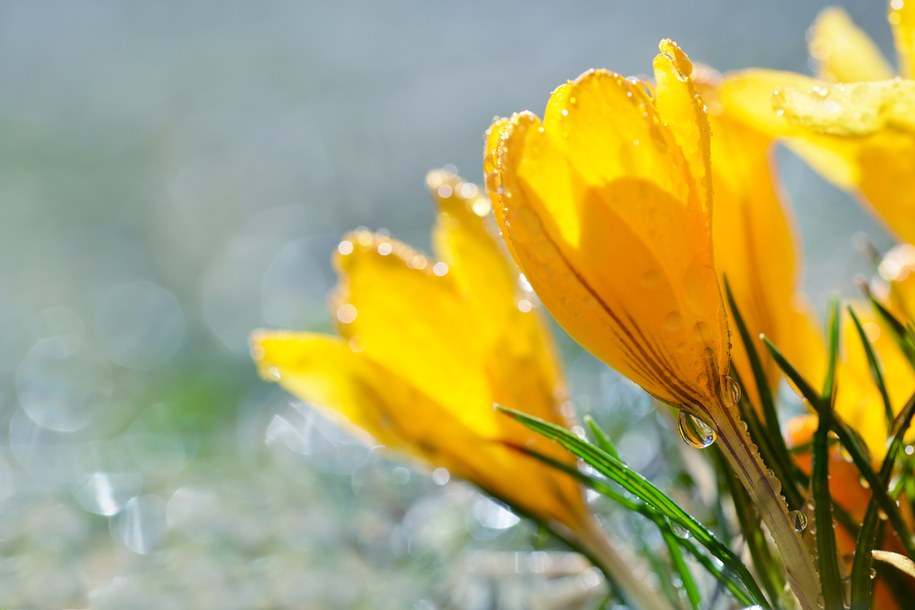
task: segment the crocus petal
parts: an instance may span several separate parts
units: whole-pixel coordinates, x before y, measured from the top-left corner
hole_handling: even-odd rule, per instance
[[[790,123],[817,134],[841,136],[864,137],[885,129],[896,129],[913,134],[915,130],[915,81],[894,79],[875,82],[825,85],[821,84],[808,88],[783,87],[774,92],[773,103],[777,114],[780,110]]]
[[[790,73],[753,70],[728,76],[721,88],[722,99],[760,130],[773,136],[784,137],[787,144],[825,177],[844,189],[856,191],[870,204],[879,219],[903,241],[915,241],[915,126],[912,117],[915,110],[915,82],[898,80],[848,85],[830,85]],[[767,90],[776,109],[766,109],[760,98],[764,99]]]
[[[474,339],[485,343],[485,362],[481,368],[486,370],[493,402],[506,405],[517,405],[528,413],[555,423],[569,425],[569,420],[559,407],[567,403],[558,356],[552,346],[542,317],[537,310],[536,296],[521,288],[519,270],[500,248],[490,214],[490,203],[476,186],[462,181],[455,175],[440,170],[428,173],[427,183],[439,208],[433,239],[436,255],[448,265],[448,274],[463,298],[465,319],[475,330]],[[527,438],[531,434],[507,417],[497,417],[507,435],[515,437],[519,431]]]
[[[505,446],[501,440],[482,439],[475,428],[467,426],[457,417],[396,372],[352,349],[345,339],[312,333],[260,331],[252,336],[252,352],[261,373],[268,380],[277,381],[290,392],[315,406],[357,434],[369,435],[391,449],[446,468],[507,502],[545,518],[558,520],[576,532],[585,519],[586,511],[576,484],[566,476]],[[539,438],[532,446],[540,450],[551,444]],[[484,411],[493,411],[488,404]]]
[[[910,79],[915,79],[915,4],[910,0],[890,0],[888,18],[893,32],[900,69],[900,75]]]
[[[715,197],[713,229],[716,266],[728,279],[733,295],[752,337],[764,333],[784,350],[793,339],[801,306],[796,295],[800,282],[794,230],[789,222],[775,183],[771,158],[772,140],[734,118],[719,104],[712,104],[711,120],[714,137],[712,141],[712,162]],[[732,362],[745,385],[752,403],[759,406],[758,393],[744,344],[737,339],[731,353]],[[770,387],[774,387],[781,377],[773,359],[763,354],[762,360]],[[785,353],[790,357],[794,355],[790,349]],[[705,98],[712,98],[712,91]]]
[[[493,401],[485,378],[478,374],[467,374],[468,370],[479,371],[485,361],[486,346],[480,333],[470,332],[454,320],[461,320],[465,306],[447,268],[431,262],[406,244],[362,230],[344,238],[353,245],[349,253],[337,255],[335,262],[340,278],[332,306],[337,315],[339,333],[367,357],[400,374],[417,389],[437,402],[481,436],[494,437],[498,429],[497,414],[488,407]]]
[[[838,82],[873,81],[893,78],[893,70],[873,40],[862,30],[855,25],[845,10],[838,7],[828,7],[820,12],[808,33],[808,46],[810,55],[816,65],[818,76],[824,80]]]
[[[449,418],[448,414],[439,413],[433,402],[391,372],[354,352],[344,339],[316,333],[279,331],[259,331],[251,337],[252,354],[262,376],[269,381],[277,381],[293,394],[316,406],[333,419],[364,438],[369,437],[400,450],[407,445],[414,454],[413,447],[430,456],[440,452],[437,442],[451,443],[468,438],[470,431],[458,422],[449,422],[455,429],[454,440],[450,437],[435,438],[428,433],[441,424],[440,417]],[[413,405],[409,410],[397,407],[405,404]]]
[[[644,86],[607,71],[591,71],[556,90],[550,100],[543,123],[529,112],[495,123],[487,141],[487,186],[498,209],[495,215],[522,270],[557,321],[585,347],[666,402],[692,410],[709,401],[727,368],[727,331],[711,255],[710,230],[702,178],[691,174],[691,159],[704,166],[699,142],[686,155],[678,142],[701,136],[701,132],[674,134],[679,106],[675,100],[670,107],[671,127],[662,120]]]

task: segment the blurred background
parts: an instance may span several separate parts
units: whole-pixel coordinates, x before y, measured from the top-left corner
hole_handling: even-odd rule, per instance
[[[757,66],[807,71],[805,32],[821,5],[811,0],[654,2],[610,0],[569,3],[400,1],[128,3],[76,0],[69,2],[0,2],[0,457],[0,605],[26,607],[161,608],[367,608],[416,610],[574,607],[570,599],[600,590],[600,579],[573,557],[536,551],[552,544],[504,509],[439,471],[418,469],[361,444],[277,388],[259,381],[247,354],[246,337],[255,327],[330,330],[324,297],[334,282],[329,256],[343,232],[364,224],[427,250],[434,211],[423,184],[426,170],[452,163],[468,180],[481,181],[482,135],[493,117],[528,108],[540,113],[552,88],[588,68],[605,66],[627,74],[647,74],[660,37],[673,37],[693,58],[723,70]],[[832,289],[853,294],[852,276],[868,270],[851,237],[863,229],[882,248],[890,241],[846,195],[828,186],[789,153],[780,152],[783,184],[793,200],[806,254],[806,286],[819,310]],[[629,464],[676,493],[682,444],[645,396],[560,336],[576,406],[610,428]],[[889,53],[892,44],[881,1],[847,2],[849,12]]]

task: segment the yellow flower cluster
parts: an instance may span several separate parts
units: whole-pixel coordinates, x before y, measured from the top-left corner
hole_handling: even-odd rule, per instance
[[[554,90],[542,118],[526,111],[495,122],[487,132],[484,159],[486,193],[446,172],[431,172],[426,181],[439,207],[432,259],[386,236],[358,231],[340,242],[335,262],[341,280],[332,301],[339,336],[264,330],[252,336],[252,354],[265,377],[397,450],[448,469],[519,510],[555,525],[582,543],[594,538],[595,526],[574,480],[518,451],[530,448],[574,468],[569,454],[491,409],[496,402],[567,427],[570,415],[560,367],[538,303],[583,347],[680,413],[681,433],[696,446],[709,445],[716,437],[780,549],[794,593],[803,608],[815,608],[820,594],[811,552],[811,533],[796,531],[775,479],[750,441],[735,405],[739,391],[729,375],[732,368],[750,403],[759,409],[762,388],[756,387],[746,347],[736,338],[721,291],[725,277],[751,335],[766,334],[810,381],[821,382],[826,366],[824,340],[800,289],[801,255],[790,215],[777,184],[772,156],[773,145],[782,141],[837,185],[855,192],[902,242],[915,241],[915,1],[892,0],[888,16],[896,38],[901,76],[895,76],[876,47],[839,9],[824,10],[810,32],[810,51],[818,67],[818,77],[754,69],[724,76],[692,62],[674,41],[661,41],[652,83],[603,70],[591,70]],[[887,432],[881,397],[871,381],[865,353],[849,325],[838,373],[836,413],[862,434],[877,464],[885,451]],[[900,319],[915,322],[915,246],[902,243],[882,261],[874,291]],[[898,410],[915,389],[915,375],[878,320],[856,307],[884,370],[893,409]],[[782,381],[773,359],[762,358],[767,391]],[[810,420],[792,423],[794,442],[810,441]],[[657,607],[649,592],[633,590],[646,607]]]

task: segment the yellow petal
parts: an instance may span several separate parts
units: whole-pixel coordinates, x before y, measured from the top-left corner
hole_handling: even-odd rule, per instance
[[[723,102],[760,130],[771,135],[786,138],[786,143],[826,178],[843,188],[856,191],[872,206],[878,217],[903,241],[915,241],[915,127],[915,82],[898,80],[848,85],[829,85],[789,73],[748,71],[727,77],[720,92]],[[760,100],[768,90],[782,114],[766,110]]]
[[[711,216],[710,132],[705,104],[692,78],[693,66],[690,60],[675,42],[665,38],[659,45],[660,54],[653,60],[656,84],[654,100],[660,117],[671,129],[679,147],[689,165],[691,175],[699,189],[699,200],[707,216]]]
[[[587,512],[577,486],[569,477],[505,446],[502,439],[481,438],[475,429],[465,426],[459,418],[394,371],[352,350],[345,340],[318,334],[262,331],[252,336],[252,353],[262,374],[358,433],[367,433],[390,448],[446,468],[510,504],[549,520],[558,520],[578,532]],[[528,431],[524,444],[563,460],[556,446]],[[476,405],[468,403],[468,409],[492,411],[490,404]]]
[[[789,223],[774,181],[770,156],[772,140],[723,113],[712,117],[712,159],[715,199],[713,229],[716,265],[722,274],[727,277],[736,302],[753,339],[763,332],[782,349],[793,339],[799,307],[795,294],[800,283],[794,229]],[[745,347],[740,339],[734,339],[735,346],[731,351],[732,362],[744,383],[754,405],[759,405],[758,395]],[[772,358],[762,352],[762,360],[770,387],[774,387],[780,378],[779,371]],[[785,355],[792,356],[790,348]]]
[[[912,133],[915,129],[915,81],[894,79],[876,82],[826,85],[822,84],[807,88],[782,87],[773,95],[773,102],[777,112],[782,111],[789,122],[817,134],[860,137],[871,135],[883,129],[896,129]]]
[[[893,78],[893,70],[873,40],[862,30],[855,25],[845,10],[838,7],[829,7],[822,10],[808,33],[808,46],[810,55],[816,64],[818,76],[825,80],[840,82],[873,81]]]
[[[854,145],[828,141],[825,137],[805,133],[786,119],[783,112],[777,112],[773,104],[773,95],[787,87],[802,90],[809,90],[824,83],[814,79],[790,72],[754,69],[732,73],[725,76],[718,90],[718,96],[722,104],[737,118],[757,130],[772,137],[787,137],[786,144],[801,156],[819,172],[841,187],[851,190],[857,182],[859,170],[855,161]]]
[[[482,375],[466,373],[481,370],[487,357],[485,334],[463,325],[465,304],[445,262],[434,263],[408,246],[387,237],[361,231],[347,236],[346,241],[352,244],[349,253],[338,255],[335,262],[340,277],[332,308],[337,314],[339,332],[367,357],[398,373],[418,390],[441,404],[480,436],[493,437],[498,429],[497,414],[490,409],[467,409],[467,405],[491,404],[492,400],[486,380]]]
[[[520,288],[518,269],[500,249],[490,215],[490,203],[478,188],[447,172],[434,170],[427,177],[427,183],[440,209],[433,233],[435,251],[448,265],[448,274],[464,300],[463,319],[486,345],[485,362],[478,374],[487,373],[494,403],[514,406],[543,419],[565,425],[570,422],[558,409],[566,400],[559,363],[543,320],[536,310],[536,298]],[[496,418],[512,432],[520,431],[508,418]]]
[[[664,124],[642,86],[607,71],[591,71],[553,92],[543,123],[527,112],[495,124],[487,144],[492,174],[487,184],[498,211],[495,215],[524,273],[556,320],[587,349],[664,401],[691,409],[709,401],[727,368],[727,332],[711,254],[710,229],[697,182],[671,128]]]
[[[888,20],[893,31],[901,75],[910,79],[915,79],[915,4],[910,0],[890,0],[889,7]]]

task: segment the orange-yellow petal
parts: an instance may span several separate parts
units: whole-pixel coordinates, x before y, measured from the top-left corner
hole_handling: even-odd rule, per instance
[[[808,46],[810,55],[816,65],[818,76],[827,81],[842,82],[873,81],[893,78],[893,70],[878,47],[865,32],[855,25],[845,10],[838,7],[829,7],[822,10],[808,32]]]
[[[710,229],[700,187],[671,128],[664,123],[642,85],[605,71],[591,71],[553,92],[543,123],[527,112],[493,125],[486,154],[493,170],[487,183],[497,209],[496,217],[523,271],[551,313],[582,345],[666,402],[690,409],[708,402],[727,366],[727,333],[711,254]]]
[[[904,78],[915,79],[915,4],[910,0],[890,0],[889,7],[888,20],[892,29],[899,63],[900,73]]]

